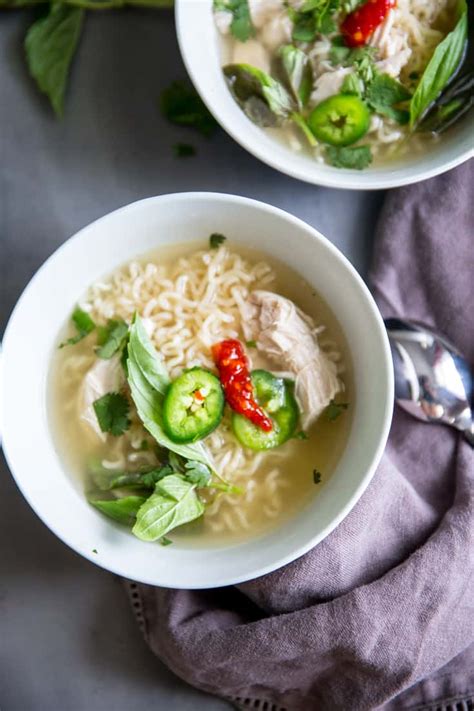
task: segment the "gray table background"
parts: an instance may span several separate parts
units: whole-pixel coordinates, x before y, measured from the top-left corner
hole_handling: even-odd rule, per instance
[[[160,116],[156,102],[161,88],[185,74],[175,39],[173,18],[171,12],[126,11],[89,15],[73,71],[64,121],[58,122],[29,80],[24,65],[21,45],[30,12],[1,12],[0,16],[0,335],[19,295],[37,268],[61,243],[87,223],[120,206],[143,197],[176,191],[201,190],[228,192],[254,197],[288,210],[318,228],[345,253],[362,275],[366,276],[372,246],[374,227],[383,197],[381,193],[346,192],[313,187],[279,174],[250,156],[221,131],[209,141],[167,124]],[[27,506],[11,478],[4,460],[0,458],[0,708],[4,711],[123,711],[127,709],[228,710],[227,704],[198,693],[176,678],[149,652],[136,627],[123,590],[114,577],[77,556],[56,539]],[[198,156],[188,159],[174,159],[171,146],[177,141],[192,142],[198,149]]]

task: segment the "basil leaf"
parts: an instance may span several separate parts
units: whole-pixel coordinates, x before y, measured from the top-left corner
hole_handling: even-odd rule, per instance
[[[313,74],[311,65],[306,54],[301,50],[291,45],[285,45],[280,49],[280,53],[285,77],[292,94],[300,109],[306,106],[311,94],[313,87]]]
[[[339,147],[330,146],[326,149],[326,153],[329,163],[335,167],[361,170],[368,166],[372,161],[372,155],[370,147],[366,145],[361,146]]]
[[[115,436],[120,436],[130,427],[129,412],[130,408],[127,399],[121,393],[108,393],[93,402],[93,406],[101,431],[105,433],[109,433]]]
[[[103,513],[118,522],[127,525],[132,525],[139,510],[146,501],[146,497],[138,496],[129,496],[120,499],[102,500],[96,500],[89,498],[89,502]]]
[[[95,323],[88,313],[77,306],[72,315],[71,319],[75,326],[77,331],[76,335],[68,339],[60,344],[58,348],[62,348],[68,345],[74,345],[91,333],[96,327]]]
[[[109,320],[109,321],[106,327],[102,327],[99,332],[99,348],[96,349],[97,356],[102,359],[110,359],[125,346],[128,336],[128,326],[123,320],[119,319],[117,320]]]
[[[64,98],[70,65],[78,44],[84,18],[84,9],[78,8],[55,2],[51,4],[48,15],[38,20],[29,28],[25,40],[25,46],[27,62],[30,73],[38,85],[39,89],[47,95],[56,114],[61,117],[63,113]]]
[[[144,541],[155,541],[177,527],[196,519],[204,513],[204,507],[198,498],[195,490],[196,486],[185,480],[181,475],[170,475],[157,483],[154,493],[148,498],[138,511],[136,522],[132,530],[137,537]]]
[[[462,58],[466,46],[468,25],[467,20],[467,6],[465,0],[461,0],[459,7],[460,16],[455,27],[436,48],[423,74],[410,103],[410,126],[413,128],[442,91],[456,70]]]
[[[173,81],[169,86],[162,91],[160,97],[160,106],[161,112],[166,119],[172,123],[182,126],[186,126],[195,129],[208,138],[217,129],[218,125],[197,92],[189,81]]]
[[[293,101],[283,85],[261,70],[248,64],[230,64],[225,66],[223,70],[230,89],[236,99],[248,117],[259,126],[268,127],[279,125],[282,121],[288,117],[293,108]]]
[[[165,465],[144,471],[132,472],[116,472],[102,468],[93,474],[93,478],[94,482],[99,489],[103,491],[110,491],[117,488],[144,488],[153,489],[158,481],[166,476],[174,473],[173,468],[169,465]]]
[[[146,333],[140,318],[137,315],[130,329],[127,366],[128,378],[131,394],[139,416],[145,427],[159,444],[163,447],[182,456],[187,459],[199,461],[213,469],[212,461],[202,442],[185,445],[181,445],[174,442],[165,434],[162,424],[163,420],[162,413],[164,396],[169,384],[169,377],[163,362],[159,357]]]
[[[389,117],[402,124],[407,123],[409,119],[409,112],[395,106],[411,98],[411,93],[399,82],[387,74],[376,74],[372,81],[368,84],[365,98],[370,107],[376,112]]]

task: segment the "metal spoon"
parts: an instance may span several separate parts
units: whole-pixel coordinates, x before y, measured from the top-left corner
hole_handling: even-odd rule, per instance
[[[405,410],[415,417],[426,422],[435,422],[449,425],[461,431],[469,443],[474,447],[474,418],[472,406],[474,383],[468,363],[454,346],[445,339],[421,324],[414,321],[391,318],[385,320],[393,357],[395,377],[395,395],[397,403]]]

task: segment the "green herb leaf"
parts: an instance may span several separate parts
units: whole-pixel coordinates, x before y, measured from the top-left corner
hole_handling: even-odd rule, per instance
[[[172,123],[193,128],[208,137],[217,129],[218,125],[216,121],[203,102],[194,88],[189,82],[181,80],[172,82],[167,88],[162,91],[160,98],[160,105],[162,114]]]
[[[309,145],[314,148],[318,145],[318,141],[311,130],[305,118],[301,114],[297,113],[292,113],[290,117],[291,119],[298,127],[301,130]]]
[[[249,348],[257,348],[257,342],[254,340],[248,340],[250,341],[246,341],[245,345]]]
[[[162,414],[164,397],[169,385],[169,377],[165,367],[154,348],[145,330],[141,320],[137,315],[130,329],[127,366],[128,374],[128,382],[131,390],[131,394],[139,416],[148,432],[152,435],[159,445],[189,460],[199,461],[213,469],[212,461],[203,443],[199,442],[187,445],[180,445],[172,441],[164,432]]]
[[[313,472],[313,480],[314,484],[318,484],[321,483],[322,478],[322,474],[316,469],[314,469]]]
[[[340,9],[340,0],[307,0],[298,11],[291,9],[290,16],[293,21],[292,39],[296,41],[307,42],[313,41],[318,33],[325,35],[330,34],[336,30],[337,26],[333,15]]]
[[[172,540],[164,536],[159,540],[160,545],[165,546],[171,545],[173,542]]]
[[[93,505],[103,513],[118,522],[127,525],[132,525],[140,508],[146,501],[146,497],[138,496],[129,496],[120,499],[100,500],[89,499],[89,503]]]
[[[362,97],[364,90],[364,85],[357,73],[351,73],[346,76],[341,87],[341,93],[346,94],[352,94],[357,96]]]
[[[295,101],[300,109],[306,106],[311,94],[313,86],[313,74],[310,62],[306,53],[292,45],[286,45],[280,48],[280,54],[285,78]]]
[[[98,553],[97,549],[93,548],[95,549],[92,549],[92,553],[97,554],[98,554]]]
[[[332,422],[338,419],[343,412],[348,409],[349,405],[348,403],[337,403],[331,400],[331,403],[327,406],[326,411],[326,416],[329,421]]]
[[[50,7],[48,15],[38,20],[29,28],[25,40],[25,48],[28,67],[40,90],[47,95],[56,114],[61,117],[63,113],[64,98],[70,65],[78,44],[84,18],[84,10],[64,4],[53,2]]]
[[[294,102],[282,84],[260,69],[247,64],[230,64],[225,66],[223,70],[230,89],[239,104],[245,113],[253,122],[262,127],[278,126],[284,119],[288,118],[294,107]]]
[[[188,461],[185,465],[185,473],[184,475],[187,480],[199,487],[205,487],[209,485],[211,480],[211,469],[206,465],[197,461]]]
[[[175,528],[200,517],[204,512],[204,507],[198,498],[195,490],[196,486],[179,475],[171,475],[158,482],[154,492],[139,509],[136,522],[133,528],[133,533],[140,539],[146,541],[154,541],[162,537]]]
[[[119,488],[147,488],[153,490],[157,482],[166,476],[174,473],[173,468],[169,464],[135,472],[120,472],[108,470],[101,468],[92,474],[93,481],[100,490],[105,491],[109,491]]]
[[[413,128],[439,95],[454,73],[462,59],[466,44],[468,27],[467,16],[467,5],[465,0],[460,0],[459,5],[459,18],[455,27],[436,48],[423,74],[410,103],[410,126]]]
[[[173,151],[174,155],[178,158],[189,157],[196,155],[196,150],[194,146],[190,144],[182,143],[178,143],[173,146]]]
[[[409,119],[409,112],[397,107],[397,105],[411,98],[411,93],[399,82],[387,74],[377,74],[368,85],[366,93],[366,100],[370,107],[378,113],[389,117],[402,124],[407,123]]]
[[[344,13],[349,14],[359,7],[362,4],[367,0],[342,0],[342,4],[341,8]]]
[[[109,321],[106,327],[101,327],[99,333],[99,346],[96,350],[97,356],[102,359],[110,359],[124,348],[128,338],[128,326],[123,320],[119,319],[117,320],[109,320]]]
[[[294,435],[294,439],[302,440],[304,440],[302,441],[310,439],[306,432],[302,431],[301,431]]]
[[[214,11],[223,10],[232,13],[232,21],[230,27],[231,34],[238,40],[245,43],[250,37],[254,36],[255,32],[251,19],[248,0],[214,0]]]
[[[91,333],[97,326],[88,313],[77,307],[73,313],[71,319],[76,328],[77,334],[63,342],[59,346],[60,349],[68,345],[74,345]]]
[[[326,150],[326,155],[330,164],[336,167],[361,170],[367,167],[372,161],[372,155],[370,147],[366,145],[361,146],[339,147],[329,146]]]
[[[227,238],[222,234],[218,233],[212,233],[209,238],[209,245],[210,249],[216,249],[220,246],[225,242]]]
[[[101,431],[105,433],[109,433],[115,436],[120,436],[130,427],[129,412],[130,408],[126,397],[119,393],[109,393],[94,401],[93,406]]]

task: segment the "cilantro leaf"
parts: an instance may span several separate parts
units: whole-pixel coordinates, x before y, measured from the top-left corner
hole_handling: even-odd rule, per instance
[[[249,340],[244,344],[249,348],[257,348],[257,342],[254,340]]]
[[[119,393],[108,393],[93,402],[93,406],[101,431],[105,433],[109,433],[115,436],[120,436],[130,427],[129,412],[130,408],[126,397]]]
[[[336,403],[332,400],[328,406],[327,405],[326,412],[326,416],[329,421],[332,422],[339,418],[339,417],[344,411],[348,409],[349,405],[348,403]]]
[[[210,249],[216,249],[220,246],[225,242],[227,238],[222,234],[218,233],[212,233],[209,238],[209,243]]]
[[[129,329],[127,324],[122,319],[114,320],[110,319],[106,327],[99,327],[99,346],[96,350],[97,356],[102,359],[110,359],[117,353],[123,349],[128,338]]]
[[[318,33],[325,35],[330,34],[335,31],[337,26],[333,16],[340,9],[340,0],[306,0],[298,12],[292,9],[290,16],[293,21],[293,25],[292,38],[296,41],[309,42],[313,40]]]
[[[232,13],[232,20],[230,26],[231,33],[238,41],[245,42],[255,34],[255,29],[252,23],[251,18],[248,0],[214,0],[213,6],[215,11],[226,11]]]
[[[178,143],[173,146],[173,150],[175,157],[190,157],[196,155],[196,150],[193,145],[182,143]]]
[[[363,83],[359,76],[355,73],[351,73],[345,77],[341,87],[341,93],[346,94],[351,94],[356,95],[360,97],[363,95],[364,87]]]
[[[361,170],[368,166],[372,161],[372,155],[370,147],[367,145],[362,145],[360,146],[340,147],[330,146],[326,148],[326,153],[329,163],[335,167]]]
[[[77,334],[63,342],[59,346],[59,348],[69,345],[74,345],[80,341],[92,332],[96,328],[96,324],[87,312],[83,311],[80,307],[76,307],[72,315],[71,319],[76,328]]]
[[[184,475],[187,480],[199,487],[205,487],[209,485],[211,478],[211,471],[209,467],[201,462],[193,461],[189,461],[184,464],[185,471]]]
[[[64,98],[70,66],[78,44],[85,14],[83,9],[60,3],[51,3],[49,13],[35,22],[28,30],[25,40],[26,59],[30,73],[36,82],[40,90],[46,94],[57,116],[61,117],[63,113]]]
[[[409,111],[397,108],[397,105],[411,98],[411,93],[399,82],[387,74],[377,74],[368,85],[366,93],[366,101],[373,110],[403,124],[408,122],[409,118]]]
[[[188,81],[180,80],[173,82],[161,92],[160,101],[160,106],[163,116],[172,123],[183,126],[194,128],[206,137],[210,136],[216,129],[218,125],[216,121],[192,85]]]

